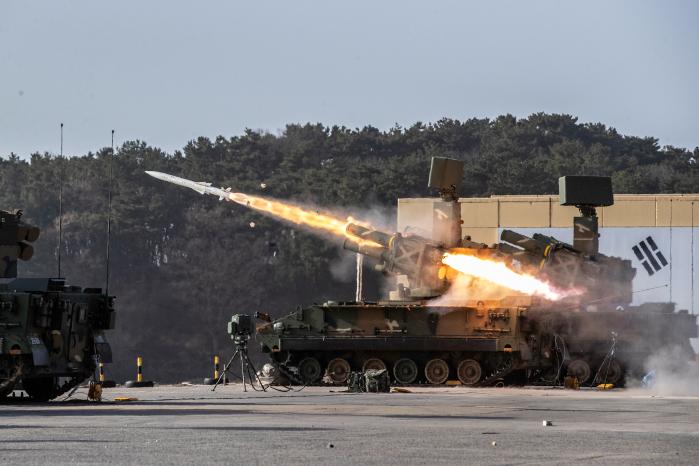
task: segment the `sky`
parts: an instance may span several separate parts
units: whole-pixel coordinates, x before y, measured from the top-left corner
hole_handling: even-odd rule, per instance
[[[234,136],[249,128],[279,133],[289,123],[317,122],[354,128],[372,125],[382,129],[447,118],[493,117],[509,113],[522,118],[538,111],[576,115],[581,122],[602,122],[626,135],[658,137],[660,144],[694,149],[699,143],[699,2],[691,1],[405,1],[186,1],[164,0],[103,2],[99,1],[1,0],[0,5],[0,157],[14,153],[24,158],[34,152],[59,153],[61,121],[65,126],[64,154],[77,156],[109,145],[111,129],[116,130],[116,143],[138,139],[171,153],[197,137]]]

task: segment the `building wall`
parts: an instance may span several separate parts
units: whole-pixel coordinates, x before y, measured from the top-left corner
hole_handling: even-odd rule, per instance
[[[598,209],[600,232],[600,249],[602,253],[631,260],[637,271],[634,281],[634,303],[671,301],[677,303],[679,309],[686,309],[693,313],[699,313],[699,216],[699,194],[681,195],[629,195],[615,195],[615,205]],[[497,243],[502,229],[510,229],[529,236],[537,232],[555,237],[563,241],[572,243],[572,220],[579,213],[575,207],[558,205],[558,196],[547,195],[543,196],[494,196],[490,198],[461,198],[462,236],[471,236],[472,240],[489,244]],[[415,198],[398,200],[398,232],[409,232],[429,238],[433,237],[435,211],[440,200],[429,198]]]

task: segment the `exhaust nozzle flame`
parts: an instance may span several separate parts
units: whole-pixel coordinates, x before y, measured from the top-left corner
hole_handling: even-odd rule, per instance
[[[481,278],[504,287],[530,295],[537,295],[553,301],[559,300],[569,296],[580,294],[578,290],[561,291],[548,283],[528,274],[519,273],[507,267],[505,263],[481,258],[465,254],[455,254],[447,252],[442,259],[443,263],[463,274]]]

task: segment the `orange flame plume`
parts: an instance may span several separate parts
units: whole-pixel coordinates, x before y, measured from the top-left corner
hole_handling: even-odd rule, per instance
[[[306,209],[296,205],[242,193],[229,193],[228,200],[256,210],[273,217],[279,218],[295,224],[312,228],[341,237],[348,237],[358,242],[376,244],[347,233],[346,228],[349,223],[359,223],[366,227],[368,225],[358,222],[350,216],[345,220],[328,214]]]
[[[574,291],[566,293],[535,277],[527,274],[519,273],[507,267],[505,263],[488,260],[473,256],[464,254],[445,253],[442,260],[443,263],[463,274],[485,279],[498,285],[531,295],[538,295],[550,300],[558,300],[575,293]]]

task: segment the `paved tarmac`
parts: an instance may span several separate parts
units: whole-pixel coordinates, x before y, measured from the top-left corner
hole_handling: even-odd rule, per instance
[[[608,391],[531,388],[471,389],[463,387],[411,388],[412,393],[352,394],[324,387],[307,388],[300,392],[243,393],[241,385],[229,385],[212,392],[205,386],[162,386],[139,389],[105,389],[103,403],[85,402],[85,389],[79,390],[71,400],[32,405],[23,403],[0,405],[0,462],[4,464],[101,464],[105,463],[140,464],[437,464],[699,464],[699,397],[661,397],[641,391]],[[139,401],[113,402],[116,396],[136,397]],[[545,428],[541,421],[550,420],[554,424]]]

